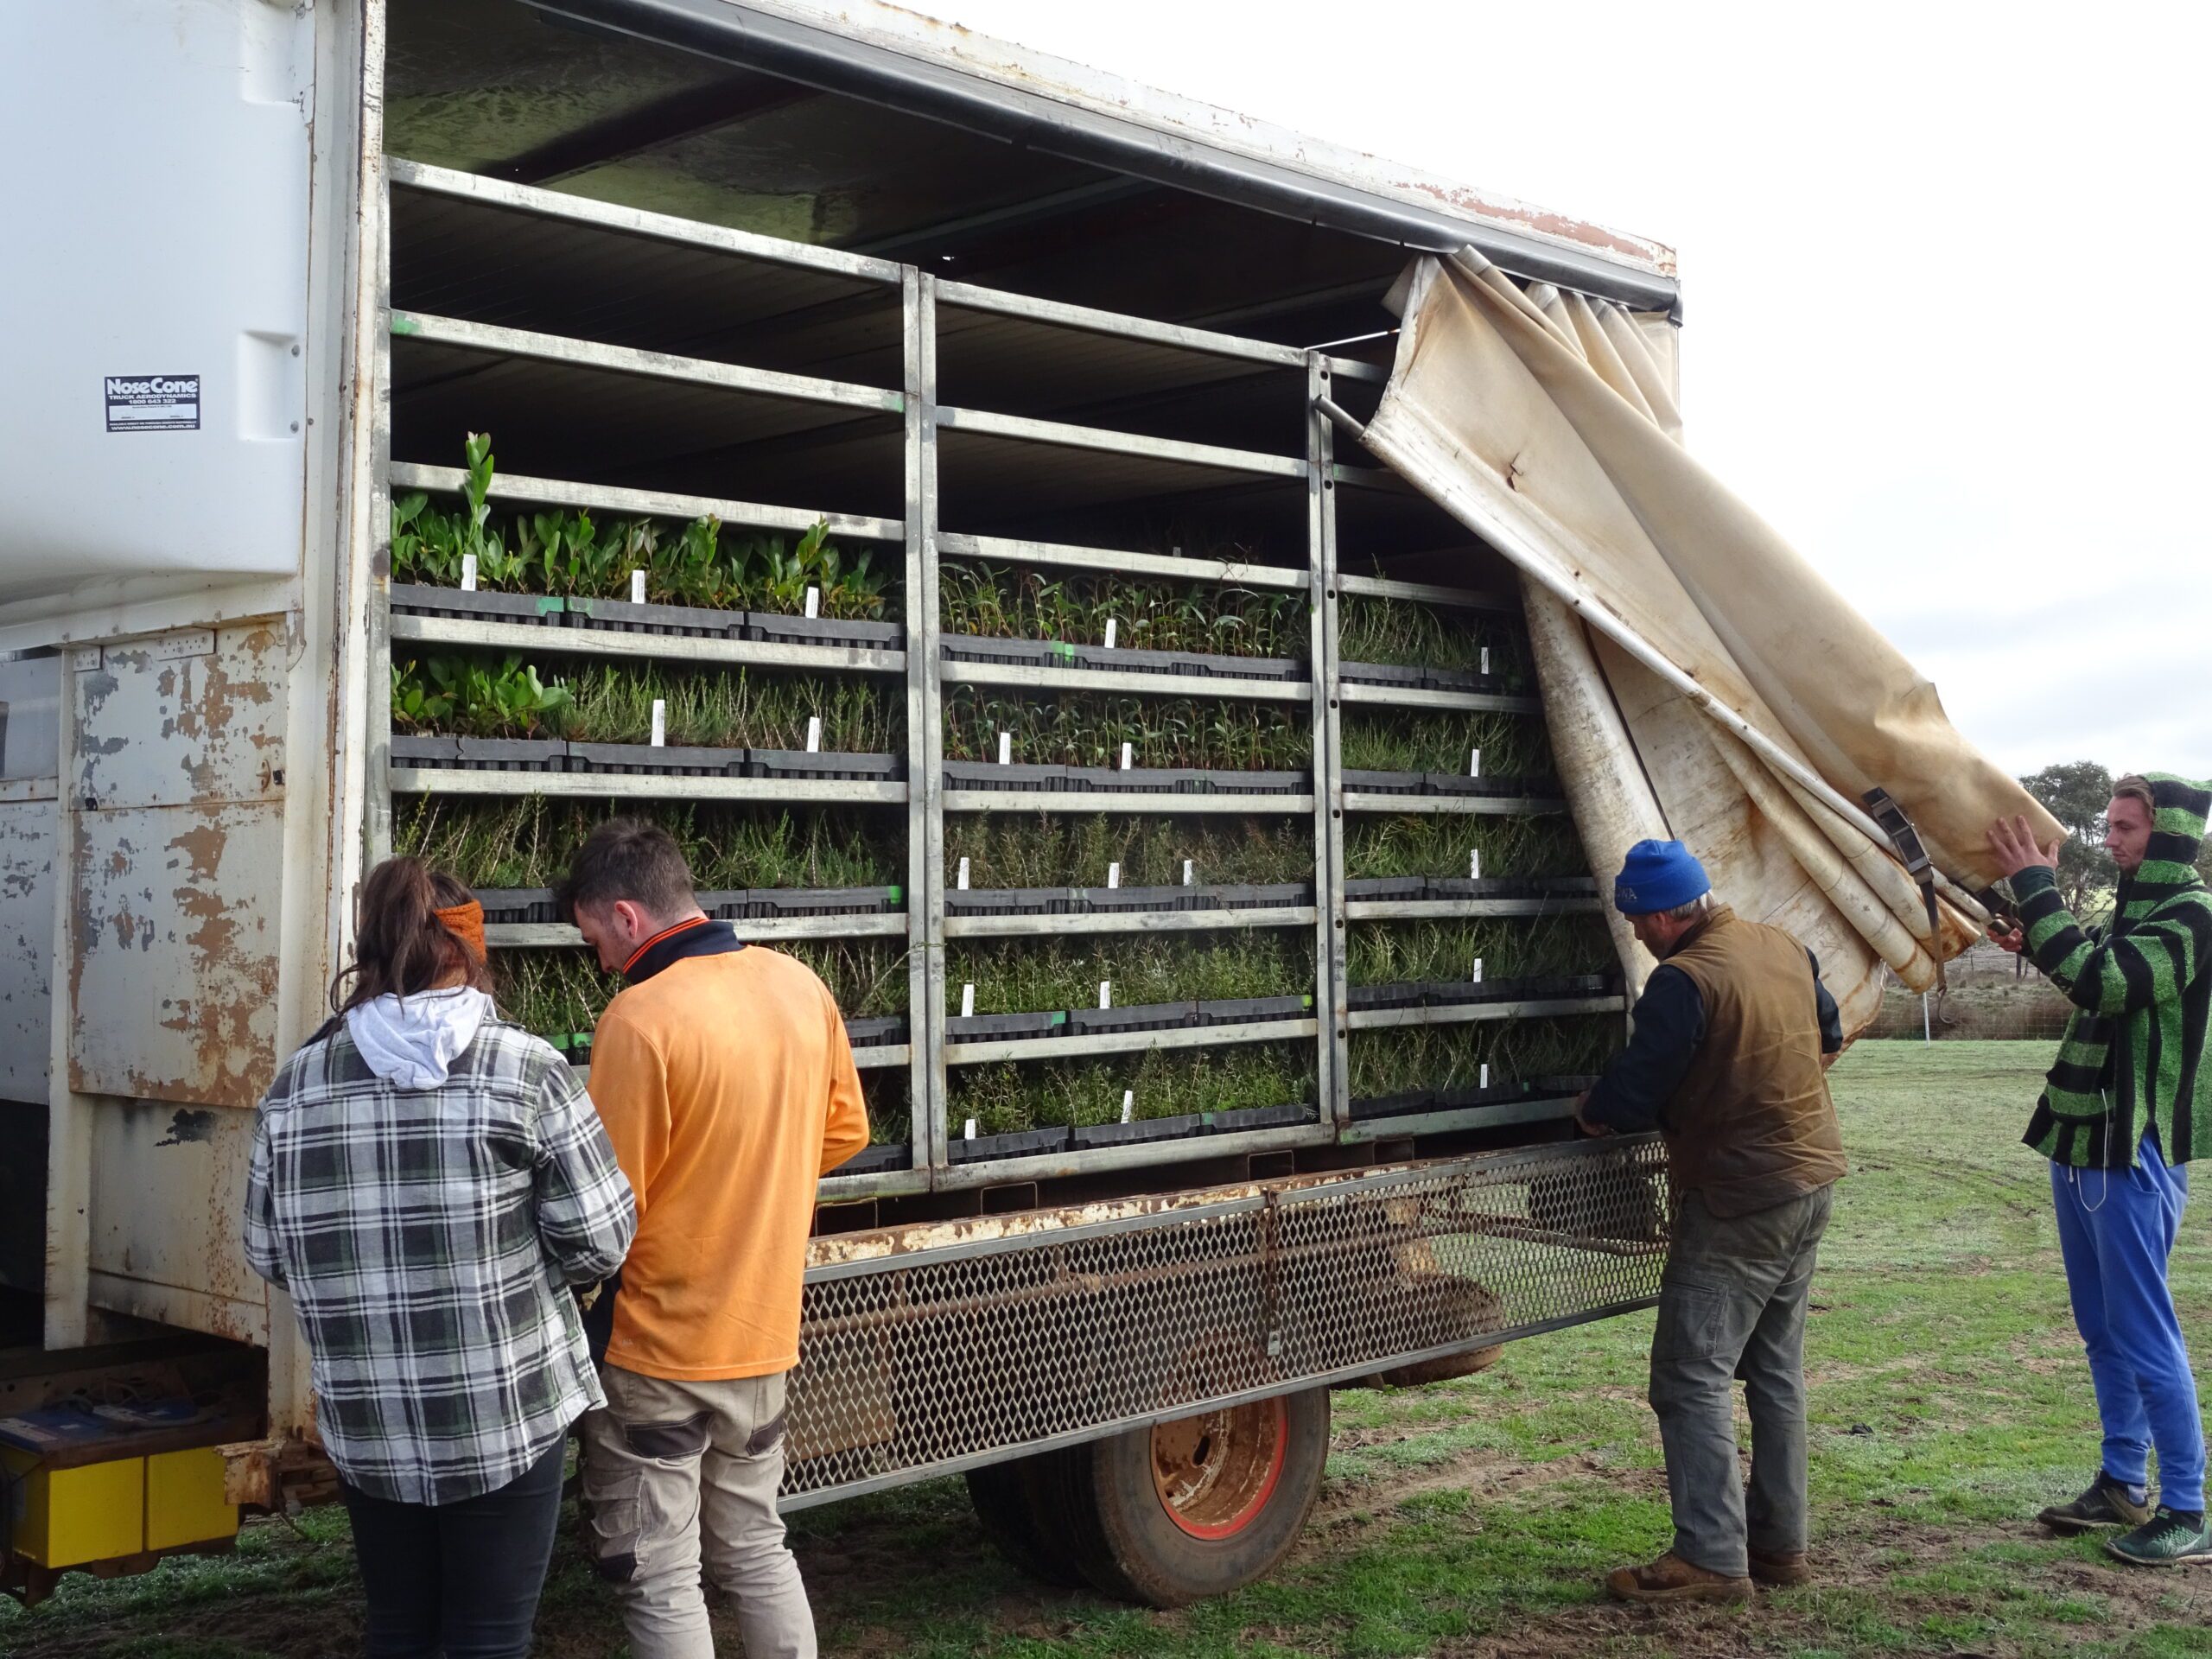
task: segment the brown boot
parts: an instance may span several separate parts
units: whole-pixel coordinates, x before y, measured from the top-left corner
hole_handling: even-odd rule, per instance
[[[1811,1581],[1812,1574],[1804,1552],[1770,1553],[1753,1548],[1748,1552],[1751,1577],[1759,1584],[1770,1586],[1784,1586],[1803,1585]]]
[[[1748,1599],[1753,1590],[1750,1579],[1727,1577],[1682,1560],[1670,1552],[1647,1566],[1617,1568],[1607,1576],[1607,1589],[1618,1599],[1639,1602],[1667,1602],[1696,1600],[1731,1600]]]

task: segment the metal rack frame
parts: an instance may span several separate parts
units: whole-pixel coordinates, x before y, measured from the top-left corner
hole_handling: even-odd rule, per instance
[[[823,516],[836,536],[899,544],[903,558],[904,649],[865,651],[391,614],[372,604],[372,802],[369,833],[372,856],[388,851],[392,795],[424,792],[905,807],[908,851],[906,913],[735,924],[745,938],[906,938],[911,1042],[868,1052],[872,1065],[909,1066],[912,1168],[823,1180],[823,1202],[1018,1183],[1088,1172],[1490,1125],[1557,1122],[1572,1109],[1564,1099],[1354,1122],[1344,1060],[1351,1032],[1404,1025],[1618,1011],[1618,996],[1349,1014],[1345,932],[1357,921],[1547,914],[1596,909],[1595,899],[1360,902],[1344,898],[1344,822],[1346,813],[1528,813],[1564,810],[1564,802],[1541,798],[1389,796],[1344,789],[1339,759],[1344,706],[1538,714],[1534,698],[1348,683],[1339,679],[1338,600],[1351,594],[1510,613],[1512,600],[1423,583],[1338,575],[1335,498],[1338,487],[1404,490],[1393,474],[1338,463],[1325,404],[1333,378],[1375,382],[1381,370],[1314,352],[939,280],[915,268],[391,159],[385,188],[413,189],[645,239],[881,285],[899,304],[902,375],[895,391],[391,309],[389,238],[380,238],[382,329],[372,449],[379,488],[373,534],[388,554],[389,494],[400,488],[458,493],[459,469],[391,460],[390,340],[412,339],[500,358],[524,357],[760,397],[899,417],[903,428],[903,509],[899,519],[545,478],[498,475],[493,501],[687,518],[708,514],[750,528],[800,531]],[[897,783],[436,770],[391,766],[382,690],[392,641],[899,677],[905,685],[907,781]],[[1311,819],[1317,902],[1263,910],[947,919],[943,832],[947,814],[977,812],[1224,814]],[[1311,1018],[1186,1030],[948,1044],[945,943],[951,939],[1313,926],[1319,966]],[[940,766],[944,688],[955,683],[1306,705],[1316,760],[1311,791],[1293,795],[1005,791],[945,788]],[[1287,682],[943,661],[939,645],[938,570],[942,558],[1245,585],[1308,596],[1311,678]],[[948,1066],[1282,1040],[1314,1042],[1319,1116],[1312,1124],[955,1166],[949,1160]],[[1228,563],[968,533],[939,526],[938,442],[944,431],[1071,450],[1090,450],[1304,486],[1308,554],[1303,566]],[[1010,315],[1065,329],[1302,373],[1307,443],[1295,456],[1155,437],[937,403],[939,308]],[[525,923],[487,928],[487,942],[504,948],[565,947],[581,942],[573,927]]]

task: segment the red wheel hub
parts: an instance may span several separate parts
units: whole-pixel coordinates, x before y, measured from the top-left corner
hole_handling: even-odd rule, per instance
[[[1185,1534],[1214,1541],[1233,1536],[1249,1526],[1264,1511],[1281,1478],[1287,1455],[1287,1412],[1280,1397],[1210,1412],[1154,1426],[1151,1433],[1154,1485],[1168,1516]]]

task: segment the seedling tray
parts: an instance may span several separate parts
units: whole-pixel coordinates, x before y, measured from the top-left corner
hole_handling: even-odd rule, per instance
[[[1218,886],[1215,887],[1190,889],[1211,894],[1211,906],[1234,910],[1301,906],[1313,902],[1313,888],[1310,883],[1282,883]],[[1201,901],[1195,908],[1210,908],[1207,903]]]
[[[945,660],[997,663],[1023,666],[1052,667],[1071,665],[1074,648],[1053,642],[960,635],[943,637],[942,652]]]
[[[512,772],[559,772],[569,770],[569,746],[561,741],[462,737],[457,739],[457,766],[465,770]]]
[[[895,1045],[906,1040],[907,1020],[903,1014],[844,1019],[844,1024],[849,1043],[854,1048]]]
[[[1061,1034],[1070,1017],[1063,1011],[948,1017],[946,1023],[946,1039],[954,1041],[1044,1038]]]
[[[1350,1113],[1354,1122],[1408,1115],[1431,1109],[1436,1098],[1433,1090],[1417,1090],[1363,1099],[1354,1098],[1350,1103]]]
[[[1425,784],[1426,792],[1434,795],[1491,797],[1528,794],[1556,794],[1558,786],[1554,780],[1528,779],[1511,775],[1471,777],[1451,773],[1430,772],[1419,775]]]
[[[1200,896],[1205,890],[1193,887],[1169,886],[1143,886],[1118,887],[1089,887],[1068,890],[1069,910],[1077,914],[1123,913],[1142,912],[1173,912],[1204,908]]]
[[[459,739],[449,735],[395,735],[390,740],[389,761],[392,766],[431,769],[454,769],[460,766]]]
[[[1340,662],[1338,671],[1340,682],[1417,688],[1423,684],[1427,670],[1421,667],[1351,662]]]
[[[834,779],[875,782],[894,780],[904,775],[904,758],[891,754],[857,753],[819,753],[750,750],[747,752],[746,775],[760,778]]]
[[[1401,982],[1348,988],[1346,1009],[1353,1011],[1414,1007],[1421,1006],[1424,987],[1418,982]]]
[[[1319,1109],[1313,1103],[1294,1103],[1265,1107],[1239,1109],[1205,1115],[1208,1131],[1217,1134],[1237,1133],[1318,1122]]]
[[[587,1067],[590,1065],[593,1033],[588,1032],[549,1035],[546,1039],[572,1067]]]
[[[544,924],[561,921],[552,889],[525,888],[522,889],[474,889],[474,895],[484,911],[486,925]]]
[[[1525,1079],[1523,1085],[1530,1098],[1573,1097],[1592,1087],[1599,1079],[1596,1074],[1552,1074]]]
[[[1429,895],[1429,885],[1423,877],[1363,878],[1348,880],[1344,886],[1347,899],[1370,901],[1404,901],[1419,900]]]
[[[1296,794],[1307,788],[1308,776],[1303,772],[1253,772],[1183,768],[1143,768],[1069,767],[1062,769],[1065,789],[1110,794],[1135,793],[1211,794],[1217,793]]]
[[[567,601],[559,597],[479,591],[466,591],[434,585],[394,583],[390,589],[390,608],[394,614],[442,615],[477,620],[561,626]]]
[[[1116,1122],[1077,1126],[1072,1130],[1072,1142],[1077,1150],[1096,1147],[1146,1143],[1182,1138],[1203,1133],[1206,1126],[1203,1115],[1181,1115],[1136,1120],[1128,1123]]]
[[[897,649],[903,642],[904,630],[900,623],[855,620],[815,619],[748,611],[744,628],[747,638],[762,642],[881,649]]]
[[[864,1175],[905,1170],[912,1166],[912,1147],[906,1144],[885,1143],[868,1146],[830,1173],[832,1176]]]
[[[1065,1152],[1069,1148],[1071,1132],[1065,1126],[1014,1133],[982,1135],[969,1139],[952,1139],[949,1143],[950,1161],[955,1164],[969,1164]]]
[[[947,917],[1019,916],[1067,913],[1071,902],[1070,888],[1039,888],[948,890],[944,896]]]
[[[1506,1081],[1484,1088],[1447,1089],[1437,1091],[1433,1096],[1433,1109],[1440,1111],[1484,1107],[1508,1103],[1529,1097],[1526,1084]]]
[[[1434,899],[1535,899],[1589,896],[1597,891],[1594,879],[1584,876],[1545,878],[1426,878],[1427,896]]]
[[[1422,683],[1427,689],[1458,692],[1500,693],[1507,689],[1503,677],[1494,674],[1484,674],[1471,670],[1443,668],[1431,666],[1421,669]]]
[[[697,892],[694,896],[701,909],[710,918],[722,921],[736,921],[747,917],[752,896],[748,890],[708,890]]]
[[[1106,1009],[1078,1009],[1067,1011],[1065,1033],[1070,1036],[1130,1033],[1186,1028],[1198,1024],[1198,1003],[1182,1001]]]
[[[740,748],[578,742],[569,745],[569,771],[599,773],[676,776],[739,776],[744,774],[748,751]]]
[[[667,636],[743,639],[747,613],[741,611],[595,598],[572,598],[567,601],[567,620],[569,626]]]
[[[779,919],[823,916],[883,914],[898,911],[903,904],[903,888],[893,886],[818,890],[750,890],[745,916],[756,919]]]
[[[1228,656],[1140,649],[1110,649],[1098,645],[1076,645],[1065,647],[1084,668],[1099,671],[1140,672],[1198,677],[1295,681],[1306,678],[1306,665],[1301,662],[1269,658]]]
[[[1341,774],[1342,785],[1348,791],[1390,795],[1417,795],[1422,792],[1424,773],[1346,768]]]
[[[1012,791],[1054,791],[1071,787],[1068,767],[1055,765],[1014,763],[1001,766],[988,762],[945,760],[942,764],[944,782],[947,787]]]
[[[1197,1003],[1200,1026],[1211,1027],[1303,1018],[1312,1010],[1313,998],[1307,995],[1281,995],[1268,997],[1214,1000]]]

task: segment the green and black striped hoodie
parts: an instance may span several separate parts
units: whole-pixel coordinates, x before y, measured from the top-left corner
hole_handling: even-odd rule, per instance
[[[2212,895],[2192,868],[2212,807],[2212,790],[2171,774],[2152,773],[2152,830],[2143,863],[2119,884],[2111,929],[2085,928],[2063,906],[2050,868],[2036,866],[2011,878],[2032,960],[2076,1004],[2024,1141],[2052,1160],[2082,1168],[2133,1166],[2145,1128],[2156,1128],[2164,1160],[2177,1166],[2212,1147],[2212,1068],[2206,1053],[2212,1018]]]

